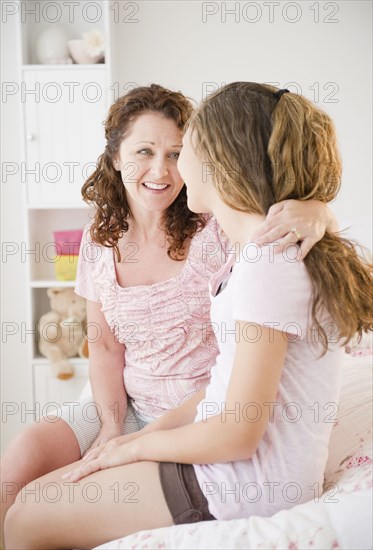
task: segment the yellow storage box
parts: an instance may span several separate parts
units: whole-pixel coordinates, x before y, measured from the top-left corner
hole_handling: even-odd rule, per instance
[[[76,279],[76,275],[79,255],[57,255],[54,260],[55,264],[55,269],[56,279],[60,281],[72,281]]]

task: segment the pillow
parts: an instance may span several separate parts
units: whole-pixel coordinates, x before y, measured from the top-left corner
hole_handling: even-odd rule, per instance
[[[325,472],[325,482],[324,486],[326,490],[340,478],[346,470],[363,464],[370,463],[372,458],[371,450],[372,426],[372,352],[368,355],[345,354],[342,369],[342,384],[337,421],[333,427],[329,445],[329,455]]]
[[[348,344],[345,349],[346,353],[350,354],[354,356],[359,356],[372,355],[373,341],[373,332],[363,333],[362,337],[360,341],[356,335]]]
[[[370,349],[370,354],[364,353],[360,355],[354,352],[344,357],[342,386],[340,404],[336,425],[333,427],[329,447],[329,457],[326,469],[324,487],[327,491],[320,497],[325,507],[339,545],[338,547],[370,550],[372,546],[373,535],[371,518],[373,513],[372,506],[372,403],[372,353]]]

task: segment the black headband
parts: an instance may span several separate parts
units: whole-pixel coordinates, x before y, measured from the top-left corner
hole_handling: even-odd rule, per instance
[[[282,89],[278,90],[275,94],[274,92],[274,97],[278,100],[280,99],[282,95],[286,93],[290,93],[291,92],[287,89]]]

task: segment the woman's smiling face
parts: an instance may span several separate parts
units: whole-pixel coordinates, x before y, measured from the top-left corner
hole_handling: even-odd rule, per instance
[[[120,170],[126,193],[126,197],[131,211],[139,208],[153,212],[163,212],[175,201],[183,186],[183,181],[176,166],[182,145],[182,134],[174,120],[155,112],[147,112],[138,116],[133,123],[128,133],[121,143],[117,154],[114,160],[114,166],[116,170]]]

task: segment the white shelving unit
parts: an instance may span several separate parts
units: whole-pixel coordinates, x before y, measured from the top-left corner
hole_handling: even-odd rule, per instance
[[[81,1],[78,6],[69,6],[69,2],[53,3],[60,16],[58,23],[53,22],[54,12],[43,12],[44,6],[52,11],[52,3],[48,8],[42,1],[20,2],[19,11],[18,34],[21,56],[19,61],[21,89],[23,93],[21,104],[23,125],[22,132],[22,148],[23,154],[21,176],[24,189],[23,206],[26,229],[25,258],[28,274],[28,299],[25,308],[26,326],[36,329],[39,317],[50,309],[46,290],[50,287],[74,287],[74,281],[58,281],[55,276],[53,235],[54,231],[82,228],[92,215],[90,208],[82,201],[80,189],[89,174],[93,171],[96,160],[105,147],[103,124],[112,98],[109,92],[111,78],[111,26],[109,20],[111,2],[103,0],[96,2]],[[37,64],[36,47],[38,36],[46,28],[57,24],[64,29],[69,39],[81,37],[82,33],[99,28],[106,37],[105,63],[80,65],[74,64]],[[71,360],[75,368],[75,376],[66,382],[55,378],[47,360],[39,354],[36,337],[29,344],[29,362],[27,370],[36,410],[46,407],[48,403],[62,404],[68,401],[76,401],[88,378],[88,361],[76,357]],[[96,8],[96,15],[91,11]]]
[[[73,358],[71,361],[75,370],[74,377],[66,381],[62,381],[55,377],[49,365],[48,360],[43,358],[33,361],[33,366],[32,370],[33,378],[33,388],[35,408],[35,412],[37,416],[41,416],[50,413],[54,406],[63,406],[64,403],[73,403],[77,401],[87,382],[87,361],[79,358]]]

